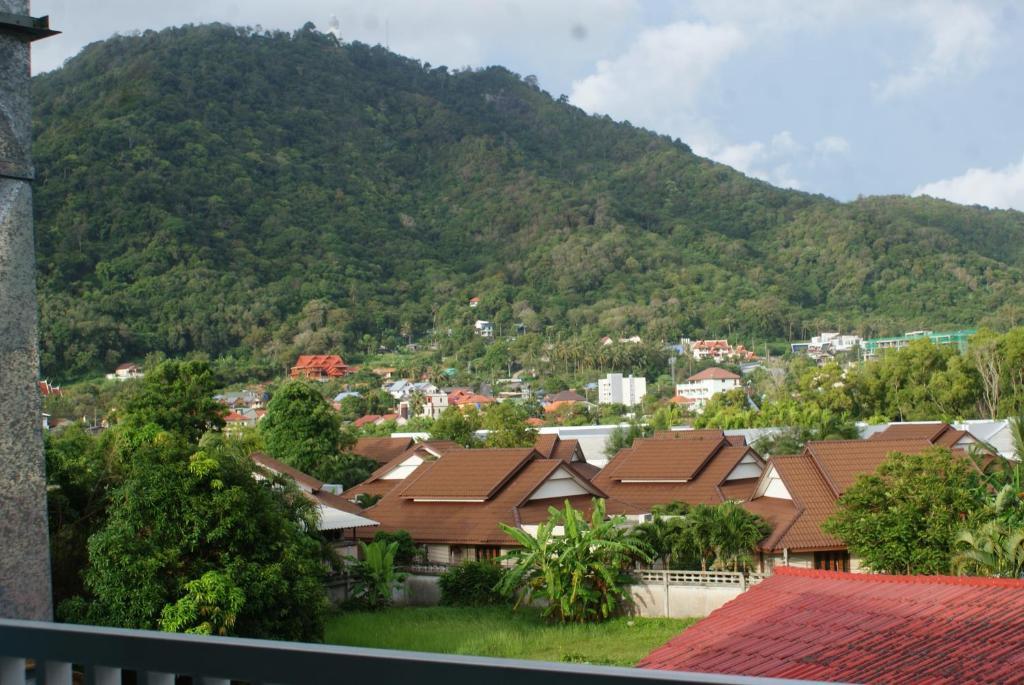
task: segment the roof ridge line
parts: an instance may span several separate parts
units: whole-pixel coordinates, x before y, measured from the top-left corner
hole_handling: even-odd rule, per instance
[[[829,571],[782,566],[775,569],[773,574],[825,579],[841,579],[862,582],[887,583],[902,583],[948,585],[960,585],[982,587],[1006,587],[1020,589],[1024,589],[1024,579],[970,576],[922,575],[893,575],[877,573],[856,573]]]

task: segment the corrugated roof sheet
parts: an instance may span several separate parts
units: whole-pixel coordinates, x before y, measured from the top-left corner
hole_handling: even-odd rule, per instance
[[[780,568],[775,575],[750,589],[649,654],[637,665],[643,668],[839,682],[977,684],[1024,683],[1024,580],[855,574]]]

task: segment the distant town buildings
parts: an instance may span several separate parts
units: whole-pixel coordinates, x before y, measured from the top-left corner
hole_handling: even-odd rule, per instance
[[[812,337],[810,341],[791,344],[791,352],[795,354],[806,354],[813,359],[820,361],[830,359],[840,353],[849,353],[859,350],[863,345],[863,340],[860,336],[842,334],[838,332],[824,332]]]
[[[732,361],[744,362],[756,359],[756,355],[742,345],[732,345],[725,339],[703,340],[691,340],[684,337],[681,341],[681,347],[697,361],[712,359],[717,363]]]
[[[892,349],[897,350],[905,348],[914,340],[927,339],[936,345],[956,345],[961,353],[966,352],[970,337],[976,333],[976,329],[965,329],[949,332],[935,332],[927,330],[913,331],[900,336],[867,339],[863,341],[864,358],[873,358],[883,351]]]
[[[719,393],[724,392],[740,387],[741,376],[717,367],[711,367],[691,376],[683,383],[676,386],[676,397],[681,399],[680,403],[689,406],[689,408],[698,413],[702,412],[708,400]]]
[[[598,382],[598,404],[619,404],[631,407],[639,405],[646,394],[646,380],[643,376],[637,377],[632,375],[624,376],[620,373],[609,374]]]

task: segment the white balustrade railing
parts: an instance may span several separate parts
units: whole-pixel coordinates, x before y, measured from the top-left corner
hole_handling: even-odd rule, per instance
[[[633,572],[635,577],[640,583],[695,586],[705,587],[709,586],[746,588],[763,580],[767,574],[755,573],[746,574],[735,572],[717,571],[661,570],[640,569]]]

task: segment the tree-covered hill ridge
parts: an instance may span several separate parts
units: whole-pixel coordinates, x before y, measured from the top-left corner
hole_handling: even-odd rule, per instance
[[[879,197],[848,203],[775,187],[693,154],[684,143],[585,112],[501,67],[456,72],[305,28],[290,34],[206,24],[118,37],[88,46],[61,69],[34,78],[36,201],[44,373],[61,379],[81,376],[158,349],[174,356],[197,350],[279,365],[298,352],[352,351],[486,318],[556,336],[640,333],[653,339],[729,334],[751,340],[782,339],[829,327],[871,334],[969,324],[1011,325],[1024,320],[1018,303],[1024,287],[1024,213],[954,205],[929,198]],[[466,307],[470,295],[483,298],[478,310]]]

